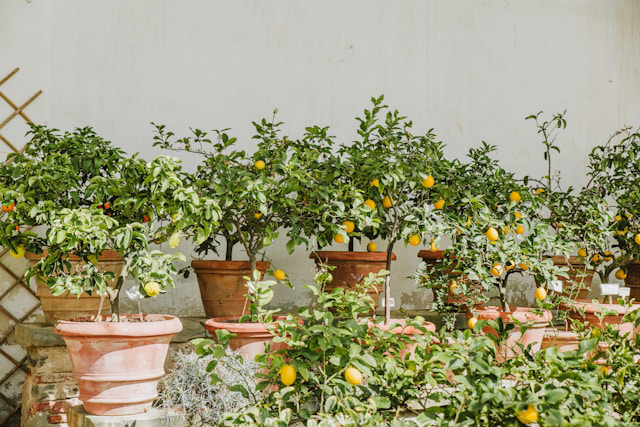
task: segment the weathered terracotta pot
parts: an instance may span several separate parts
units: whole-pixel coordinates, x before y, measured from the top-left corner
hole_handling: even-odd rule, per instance
[[[374,323],[369,321],[370,328],[376,328],[387,332],[391,326],[398,325],[389,330],[394,334],[400,334],[410,336],[423,335],[422,331],[412,326],[406,326],[406,319],[390,319],[389,325],[385,325],[383,321]],[[399,355],[403,360],[408,353],[410,358],[413,357],[417,343],[406,343],[404,349],[400,351]],[[436,332],[436,326],[431,322],[426,321],[421,325],[429,332]]]
[[[578,335],[576,332],[548,327],[545,330],[541,346],[541,350],[550,347],[557,347],[560,352],[577,350],[579,346],[579,340]]]
[[[601,322],[595,313],[600,313],[601,309],[595,304],[585,301],[574,302],[572,307],[563,307],[568,313],[570,318],[584,322],[586,322],[595,327],[605,327],[612,324],[615,329],[619,330],[622,335],[628,335],[631,339],[635,334],[632,322],[623,322],[622,319],[625,314],[630,311],[636,310],[640,308],[640,304],[635,304],[631,307],[627,308],[619,304],[600,304],[600,307],[617,313],[617,314],[604,316]],[[584,315],[577,311],[584,309]]]
[[[521,307],[511,307],[511,312],[504,312],[499,307],[491,306],[486,307],[476,307],[477,312],[476,317],[480,320],[496,320],[501,317],[504,323],[512,323],[514,319],[522,323],[533,323],[533,325],[523,333],[517,326],[511,331],[503,347],[498,353],[498,360],[504,360],[522,352],[518,344],[522,344],[525,347],[532,343],[531,351],[535,352],[540,351],[545,331],[552,317],[551,312],[546,311],[541,315],[533,313],[531,308]],[[497,336],[496,330],[486,325],[483,331]],[[467,318],[473,317],[471,313],[467,311]]]
[[[70,355],[73,369],[73,375],[77,380],[80,398],[87,413],[97,415],[109,415],[114,416],[141,413],[149,410],[157,396],[157,384],[164,374],[164,363],[172,336],[182,330],[182,324],[177,317],[165,315],[145,315],[146,321],[114,322],[70,321],[66,320],[60,321],[54,326],[54,331],[63,337]],[[137,319],[139,315],[123,315],[125,319]]]
[[[45,322],[50,325],[54,324],[59,320],[90,316],[96,316],[98,313],[101,299],[99,295],[89,295],[84,293],[79,296],[69,295],[53,296],[50,291],[48,285],[44,282],[40,280],[36,280],[36,295],[40,300],[44,314]],[[122,270],[124,261],[117,251],[105,250],[98,259],[98,267],[99,271],[104,272],[110,271],[116,274],[114,284],[117,280]],[[33,267],[42,257],[46,256],[46,252],[42,254],[27,253],[25,257]],[[111,308],[109,299],[105,297],[102,308],[102,314],[107,314],[111,313]],[[71,268],[75,269],[81,259],[75,256],[70,257]]]
[[[239,323],[240,317],[223,317],[209,319],[205,323],[206,330],[214,337],[216,336],[215,331],[224,329],[237,336],[230,339],[229,346],[231,349],[236,351],[245,358],[252,360],[259,354],[264,354],[266,350],[265,344],[269,343],[271,351],[275,351],[286,348],[286,344],[273,342],[274,336],[263,323]]]
[[[250,265],[248,261],[193,260],[191,264],[196,274],[205,311],[207,317],[218,317],[241,316],[245,305],[247,290],[245,277],[251,277]],[[256,267],[263,275],[270,266],[270,262],[257,262]]]
[[[568,278],[560,277],[559,278],[563,283],[563,295],[574,300],[579,300],[586,299],[591,289],[594,272],[588,269],[584,261],[577,257],[569,257],[568,261],[564,256],[553,256],[552,259],[556,266],[569,267]]]
[[[337,251],[318,251],[310,254],[310,258],[314,259],[317,263],[322,262],[331,266],[335,266],[335,269],[331,271],[333,278],[332,282],[325,287],[325,291],[329,292],[338,287],[353,289],[362,279],[372,273],[377,273],[382,270],[386,270],[386,252],[359,252]],[[376,290],[372,290],[368,294],[373,300],[378,308],[378,297],[383,287],[381,284]],[[392,254],[392,260],[396,260],[395,254]]]
[[[627,276],[624,281],[626,286],[630,288],[630,294],[629,298],[633,298],[637,301],[640,301],[640,261],[633,261],[627,265]]]

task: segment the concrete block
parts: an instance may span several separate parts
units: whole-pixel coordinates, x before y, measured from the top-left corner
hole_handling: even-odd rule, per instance
[[[169,427],[187,427],[188,424],[184,415],[176,412],[166,412],[158,408],[154,408],[145,413],[133,415],[117,416],[99,416],[86,414],[82,406],[77,406],[69,409],[67,413],[67,422],[69,427]]]

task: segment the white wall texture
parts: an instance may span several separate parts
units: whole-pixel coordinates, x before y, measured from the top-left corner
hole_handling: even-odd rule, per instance
[[[62,129],[89,125],[119,146],[150,158],[159,152],[152,147],[151,121],[166,124],[180,135],[189,127],[212,128],[231,127],[243,146],[251,150],[251,121],[269,115],[276,106],[289,134],[300,134],[306,124],[330,125],[340,141],[355,139],[355,118],[368,103],[369,97],[385,93],[387,102],[412,118],[418,131],[433,127],[447,146],[447,155],[460,157],[483,140],[499,146],[497,156],[508,170],[539,176],[544,173],[543,155],[533,124],[523,118],[542,109],[550,114],[568,109],[569,128],[558,140],[563,150],[556,163],[566,184],[580,185],[584,179],[586,154],[622,125],[640,125],[640,2],[633,0],[360,0],[356,1],[162,0],[113,1],[81,0],[0,0],[0,78],[18,66],[22,70],[1,88],[19,104],[41,88],[44,93],[27,111],[33,120]],[[281,241],[266,251],[273,263],[291,274],[298,290],[277,292],[276,304],[287,308],[308,302],[303,285],[312,278],[312,264],[303,248],[288,256]],[[427,307],[431,292],[417,289],[408,277],[417,265],[416,248],[400,248],[393,270],[394,296],[404,309]],[[167,295],[145,302],[146,310],[184,315],[204,315],[193,276]],[[514,302],[524,304],[533,297],[533,284],[518,285],[511,295]],[[19,145],[24,144],[24,128],[18,120],[1,132]],[[0,101],[0,121],[13,110]],[[190,169],[198,159],[184,158]]]

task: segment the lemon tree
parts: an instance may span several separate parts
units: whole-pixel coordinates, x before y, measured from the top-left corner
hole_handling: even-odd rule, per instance
[[[365,110],[363,116],[358,118],[358,139],[349,145],[343,144],[339,150],[347,166],[348,180],[356,184],[365,197],[365,204],[377,219],[376,227],[366,227],[360,232],[369,239],[381,238],[386,242],[386,269],[390,271],[393,248],[400,240],[416,246],[429,238],[425,233],[429,224],[437,220],[439,212],[446,208],[446,201],[455,189],[447,184],[451,163],[444,158],[442,143],[438,141],[432,130],[414,135],[410,120],[383,104],[384,97],[371,98],[372,108]],[[385,287],[385,316],[388,322],[390,314],[390,276],[387,276]]]

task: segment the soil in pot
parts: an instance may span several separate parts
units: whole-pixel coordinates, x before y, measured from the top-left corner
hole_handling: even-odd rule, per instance
[[[632,322],[623,322],[623,316],[630,311],[640,309],[640,304],[634,304],[629,308],[619,304],[601,304],[597,305],[586,301],[577,301],[571,307],[563,306],[563,309],[567,310],[570,318],[584,322],[588,322],[591,326],[601,328],[611,324],[616,329],[620,331],[621,335],[628,335],[630,339],[636,334]],[[598,318],[597,313],[601,313],[602,308],[615,313],[603,317],[602,321]],[[584,314],[582,314],[581,310],[584,310]]]
[[[331,272],[333,278],[332,282],[326,285],[325,290],[329,292],[338,287],[348,289],[352,289],[366,277],[371,273],[375,274],[382,270],[386,270],[386,252],[359,252],[337,251],[319,251],[310,253],[310,258],[314,259],[317,264],[321,262],[328,265],[336,267]],[[383,285],[381,285],[375,290],[371,290],[368,294],[373,300],[378,308],[379,295],[383,289]],[[392,254],[392,260],[396,260],[395,254]]]
[[[207,317],[218,317],[241,316],[245,308],[247,290],[245,277],[251,277],[250,265],[248,261],[193,260],[191,264],[196,274],[205,311]],[[270,262],[257,262],[256,267],[263,276],[270,266]]]
[[[73,369],[73,375],[78,382],[79,396],[87,413],[95,415],[109,415],[114,416],[142,413],[149,410],[157,396],[157,383],[164,375],[164,364],[171,339],[174,335],[182,330],[182,324],[177,317],[165,315],[144,315],[145,321],[140,321],[139,315],[122,315],[122,322],[112,322],[105,316],[101,322],[94,322],[87,318],[76,321],[62,320],[55,325],[54,331],[63,337],[70,355]]]
[[[569,267],[568,278],[562,277],[557,278],[563,282],[563,290],[562,294],[566,297],[575,300],[582,300],[587,298],[591,289],[594,273],[592,270],[588,270],[584,261],[577,257],[569,257],[568,259],[562,256],[553,256],[552,259],[556,266],[565,267]]]
[[[526,347],[531,344],[531,351],[536,352],[540,350],[544,336],[545,330],[549,325],[552,316],[549,311],[544,311],[542,315],[534,313],[531,308],[523,307],[511,307],[511,311],[507,312],[498,307],[492,306],[485,307],[476,307],[477,312],[476,317],[480,320],[496,320],[500,317],[505,324],[510,323],[515,323],[514,319],[524,324],[530,324],[531,326],[523,332],[517,325],[510,331],[508,337],[503,345],[499,350],[497,360],[501,361],[514,356],[522,351],[519,344]],[[484,326],[483,331],[497,336],[497,331],[489,326]],[[467,317],[472,317],[472,313],[468,312]]]
[[[50,325],[54,325],[58,320],[62,320],[90,316],[96,316],[100,308],[101,298],[98,294],[92,295],[84,293],[79,296],[73,295],[67,295],[53,296],[50,291],[48,285],[44,282],[40,280],[36,280],[36,295],[40,300],[44,314],[45,322]],[[117,251],[105,250],[98,259],[98,269],[102,272],[110,271],[116,274],[116,278],[110,285],[114,285],[120,275],[124,261]],[[24,256],[29,262],[31,266],[35,265],[46,254],[38,254],[28,253]],[[109,298],[104,298],[102,309],[102,314],[107,314],[111,313],[111,308]],[[69,260],[73,270],[80,262],[80,258],[72,255]]]
[[[269,343],[271,351],[275,351],[286,348],[286,344],[273,342],[273,335],[265,325],[261,323],[257,323],[239,322],[240,317],[220,317],[210,319],[206,321],[205,326],[206,330],[214,337],[216,336],[216,330],[220,330],[224,329],[235,335],[229,342],[229,347],[237,352],[246,359],[253,360],[257,354],[265,354],[266,350],[265,344]]]

